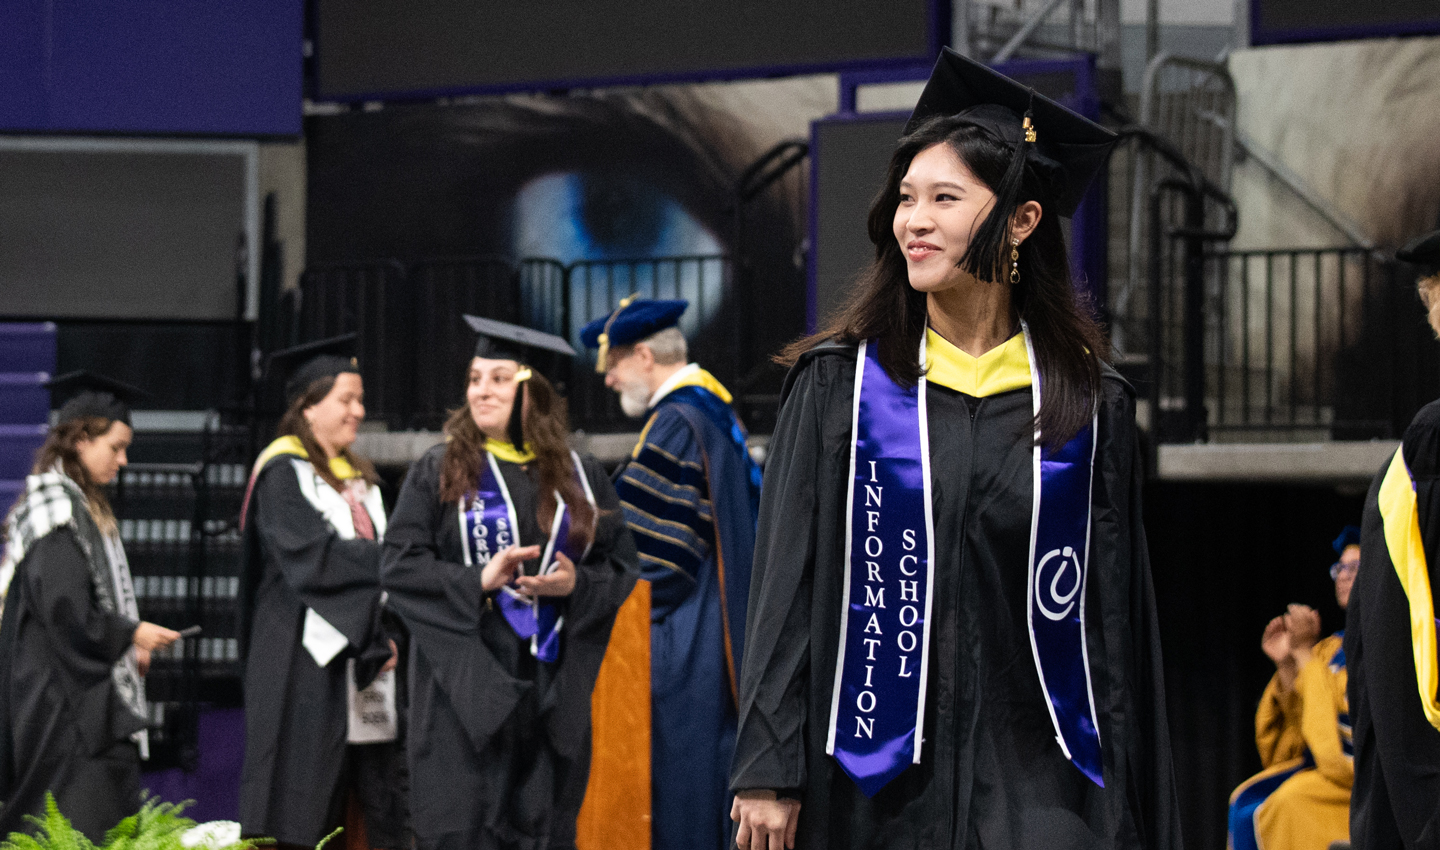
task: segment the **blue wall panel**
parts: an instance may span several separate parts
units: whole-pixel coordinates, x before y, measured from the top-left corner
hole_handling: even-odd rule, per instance
[[[301,131],[303,14],[300,0],[131,0],[115,3],[88,0],[10,0],[0,7],[0,131],[228,135],[295,135]]]

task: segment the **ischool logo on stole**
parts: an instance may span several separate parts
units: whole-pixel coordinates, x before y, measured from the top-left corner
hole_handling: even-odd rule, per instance
[[[1079,555],[1073,547],[1067,545],[1062,548],[1052,549],[1041,558],[1035,570],[1035,600],[1037,608],[1043,616],[1052,621],[1058,622],[1064,620],[1074,609],[1082,586],[1083,570]],[[1061,590],[1061,585],[1067,581],[1071,584],[1068,590]],[[1051,579],[1047,585],[1045,580],[1048,575]]]

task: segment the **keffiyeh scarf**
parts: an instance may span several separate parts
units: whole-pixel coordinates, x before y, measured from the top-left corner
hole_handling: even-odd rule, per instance
[[[5,553],[0,562],[0,617],[4,617],[4,602],[17,567],[37,541],[60,527],[71,527],[88,565],[93,588],[99,605],[105,611],[122,615],[136,621],[140,619],[127,560],[117,532],[102,533],[90,514],[84,493],[76,483],[63,473],[58,465],[48,472],[27,476],[25,491],[5,522]],[[139,673],[136,654],[133,647],[113,666],[112,677],[118,697],[139,719],[148,719],[144,685]],[[144,731],[136,734],[143,753],[147,749]]]

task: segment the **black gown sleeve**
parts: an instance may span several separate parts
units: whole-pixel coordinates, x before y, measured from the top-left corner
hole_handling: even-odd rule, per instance
[[[265,466],[256,485],[256,528],[266,563],[275,565],[301,602],[315,611],[347,638],[351,653],[367,662],[388,657],[389,649],[379,633],[379,544],[363,539],[343,540],[302,493],[290,458],[282,457]]]
[[[509,672],[481,638],[483,620],[501,617],[482,588],[480,571],[442,558],[436,541],[444,522],[458,522],[455,504],[439,502],[441,450],[433,451],[422,457],[407,475],[388,525],[382,553],[382,584],[388,593],[388,606],[403,619],[415,649],[422,653],[453,705],[465,707],[456,715],[476,749],[481,750],[501,727],[532,684]]]
[[[583,471],[590,483],[598,511],[595,538],[587,555],[576,567],[576,585],[567,601],[559,671],[542,704],[542,712],[548,712],[551,743],[563,757],[574,758],[582,746],[589,746],[590,698],[618,610],[633,589],[639,574],[638,556],[634,540],[625,523],[618,496],[602,466],[591,457],[582,458]]]
[[[1379,485],[1389,467],[1388,461],[1377,476],[1367,499],[1362,530],[1362,559],[1347,613],[1345,650],[1350,671],[1350,710],[1355,720],[1356,778],[1352,809],[1352,828],[1358,847],[1405,843],[1405,847],[1440,848],[1440,733],[1428,722],[1421,707],[1409,622],[1408,598],[1386,550],[1383,522],[1377,500]],[[1440,404],[1434,403],[1421,410],[1404,435],[1404,457],[1414,479],[1419,525],[1434,594],[1440,565]]]
[[[823,451],[821,402],[828,389],[821,377],[824,364],[811,362],[791,381],[771,441],[762,494],[751,579],[745,647],[739,691],[738,732],[731,773],[731,790],[769,789],[795,797],[807,781],[806,720],[810,698],[807,689],[811,628],[810,605],[818,527],[816,483],[822,480],[819,468]]]
[[[1103,459],[1097,463],[1097,483],[1108,490],[1106,502],[1114,507],[1120,525],[1105,551],[1091,555],[1107,559],[1102,574],[1120,579],[1113,588],[1102,587],[1106,676],[1112,700],[1107,713],[1112,723],[1114,762],[1106,767],[1120,774],[1142,847],[1181,847],[1178,794],[1175,782],[1164,690],[1163,663],[1148,547],[1142,518],[1144,469],[1131,391],[1117,378],[1108,381],[1103,399],[1101,444],[1096,449]],[[1108,517],[1097,517],[1099,527],[1108,525]]]
[[[120,614],[104,611],[95,601],[88,564],[70,528],[60,528],[41,538],[27,551],[25,577],[28,606],[45,626],[45,631],[56,657],[80,681],[102,681],[108,678],[112,667],[130,648],[138,622]]]

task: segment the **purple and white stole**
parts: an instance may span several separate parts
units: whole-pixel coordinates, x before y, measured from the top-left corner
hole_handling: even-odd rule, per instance
[[[884,373],[874,346],[862,342],[857,356],[842,612],[827,750],[869,797],[921,758],[934,586],[934,532],[924,376],[911,390],[899,387]],[[1038,444],[1033,450],[1034,484],[1027,594],[1029,630],[1036,666],[1062,752],[1088,777],[1103,787],[1100,749],[1084,634],[1084,589],[1088,560],[1090,499],[1095,425],[1095,420],[1049,459]],[[1039,410],[1041,385],[1024,323],[1035,409]],[[925,363],[925,342],[922,336],[920,358]]]
[[[465,565],[483,569],[496,552],[513,545],[518,545],[518,523],[512,499],[494,456],[487,452],[486,463],[481,469],[476,492],[459,504],[459,519]],[[544,598],[532,598],[520,592],[513,584],[502,587],[497,597],[501,613],[519,637],[531,639],[531,654],[541,661],[552,662],[558,659],[563,618],[554,602]],[[577,566],[589,552],[589,545],[579,546],[569,535],[571,517],[562,497],[555,492],[557,506],[548,541],[542,554],[538,575],[548,574],[556,568],[555,552],[564,552]],[[589,504],[596,505],[593,492],[583,472],[578,455],[571,451],[575,473]]]

